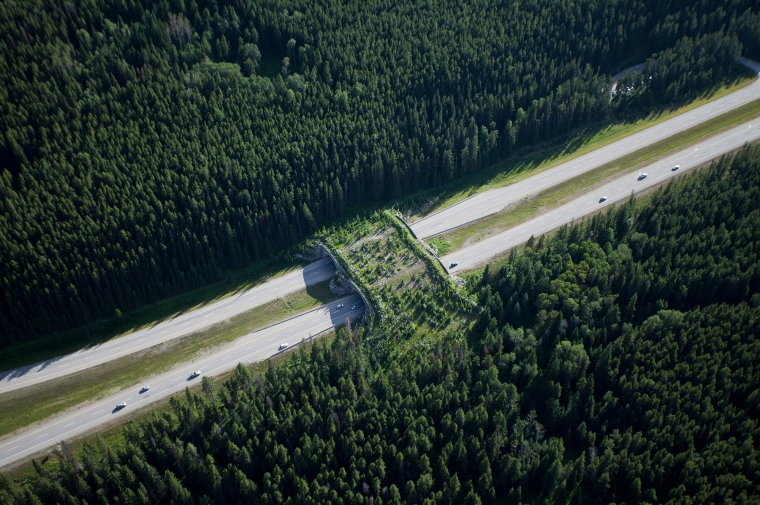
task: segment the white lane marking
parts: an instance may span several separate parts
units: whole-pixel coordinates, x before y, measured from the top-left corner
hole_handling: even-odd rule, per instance
[[[159,335],[161,335],[167,332],[168,330],[169,329],[165,330],[159,333]]]
[[[184,377],[179,377],[177,378],[171,380],[174,381],[180,380]]]
[[[19,447],[19,445],[18,445],[16,446],[15,446],[11,448],[8,449],[9,452]]]
[[[220,368],[227,366],[229,366],[224,364],[206,372],[206,374],[213,372]],[[87,422],[82,425],[82,427],[87,426],[93,423],[100,422],[100,420],[92,420],[94,421]],[[66,428],[76,424],[76,421],[63,426]],[[171,390],[182,385],[174,385],[166,389]],[[7,458],[0,459],[0,463],[12,457],[12,456],[5,457]],[[31,448],[32,449],[41,446],[44,442],[39,444],[38,444]],[[100,413],[104,411],[100,411],[93,414],[93,416]],[[16,446],[8,450],[12,450],[20,446]],[[131,400],[131,396],[125,400],[126,401]],[[182,377],[175,379],[176,380],[182,379]],[[141,399],[137,401],[143,401]],[[248,348],[251,349],[253,348]],[[150,391],[153,392],[155,391]]]
[[[39,439],[44,437],[48,435],[46,434],[44,434],[40,436],[35,439],[38,440],[39,440]]]
[[[103,410],[99,411],[95,413],[92,414],[93,416],[98,414],[104,411],[101,411]]]
[[[135,342],[140,342],[144,340],[144,338],[140,339]]]

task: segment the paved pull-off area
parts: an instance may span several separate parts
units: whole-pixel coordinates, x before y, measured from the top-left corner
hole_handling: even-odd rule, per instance
[[[78,351],[24,367],[0,372],[0,394],[83,370],[198,331],[286,295],[304,289],[308,286],[331,278],[336,270],[332,259],[326,258],[229,297],[180,315],[170,320],[155,325],[97,345],[89,346]]]
[[[215,375],[235,368],[238,363],[250,363],[263,360],[277,353],[284,342],[291,346],[320,333],[345,323],[346,318],[355,319],[364,314],[365,308],[359,295],[355,294],[240,338],[210,355],[179,366],[174,369],[74,412],[54,418],[36,427],[6,438],[0,445],[0,468],[52,447],[61,440],[78,435],[110,422],[137,408],[142,407],[179,391],[186,387],[200,382],[203,375]],[[141,392],[141,388],[146,385],[151,387],[148,391]],[[191,377],[194,371],[200,371],[202,375]],[[118,409],[117,405],[123,402],[127,403],[125,407]],[[344,304],[339,310],[337,304]]]
[[[536,236],[550,231],[619,201],[628,199],[631,194],[659,184],[666,180],[739,148],[746,144],[760,139],[760,119],[755,124],[749,123],[734,128],[650,165],[640,170],[621,177],[608,184],[592,190],[587,194],[515,227],[442,257],[441,262],[451,273],[475,267],[504,252],[527,241],[532,236]],[[459,264],[453,268],[449,268],[454,261]],[[680,165],[679,170],[672,170],[675,165]],[[646,178],[640,178],[640,174],[647,174]],[[602,197],[606,197],[606,201],[600,202]]]
[[[760,79],[735,92],[632,135],[533,176],[505,187],[486,191],[426,217],[412,224],[411,227],[417,238],[422,239],[437,235],[498,212],[510,205],[518,202],[527,197],[583,174],[610,162],[658,142],[760,98]],[[739,61],[760,74],[760,64],[740,57]]]

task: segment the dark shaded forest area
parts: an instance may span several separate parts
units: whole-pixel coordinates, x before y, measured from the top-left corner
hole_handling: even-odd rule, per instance
[[[646,103],[678,101],[720,81],[738,53],[759,54],[760,16],[752,0],[565,2],[553,0],[462,2],[221,1],[207,0],[83,0],[75,2],[31,0],[0,3],[0,279],[0,347],[54,330],[60,331],[215,281],[224,271],[276,254],[356,202],[393,198],[463,177],[522,146],[548,139],[609,116],[615,108],[630,101],[623,94],[610,101],[611,73],[652,56],[658,63]]]
[[[16,503],[302,503],[492,503],[496,497],[547,503],[751,503],[760,494],[760,342],[756,336],[760,319],[760,148],[753,147],[660,189],[644,204],[632,202],[530,243],[503,263],[470,280],[484,308],[472,332],[401,361],[382,364],[361,345],[362,335],[341,330],[335,341],[304,347],[285,365],[256,376],[241,366],[218,391],[206,387],[202,397],[189,391],[185,400],[172,399],[172,410],[125,428],[126,445],[118,451],[103,444],[87,444],[79,457],[63,447],[58,470],[38,468],[38,475],[22,483],[0,479],[0,498]]]

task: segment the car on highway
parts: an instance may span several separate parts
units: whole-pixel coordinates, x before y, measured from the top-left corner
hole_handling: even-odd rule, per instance
[[[452,268],[456,268],[454,267],[458,266],[458,262],[455,261],[451,263],[449,268],[451,269]]]
[[[140,389],[140,393],[142,393],[146,392],[150,390],[150,386],[146,386],[148,385],[144,386]]]
[[[356,303],[358,304],[355,304],[351,306],[351,310],[355,310],[359,308],[360,306],[361,308],[361,303]]]
[[[288,346],[288,344],[286,343],[282,343],[278,348],[279,351],[286,349]]]
[[[638,176],[638,180],[642,180],[646,178],[649,175],[646,173],[640,173]]]
[[[115,410],[119,410],[124,408],[128,405],[127,404],[126,402],[120,402],[115,408]]]
[[[604,196],[599,199],[599,203],[602,203],[606,201],[608,197]]]
[[[190,375],[191,380],[193,378],[195,378],[201,375],[201,371],[199,370],[194,372]]]
[[[342,304],[338,304],[336,307],[336,309],[340,309],[344,307],[344,304],[340,303]]]
[[[671,168],[671,171],[676,171],[680,169],[680,165],[676,165]]]

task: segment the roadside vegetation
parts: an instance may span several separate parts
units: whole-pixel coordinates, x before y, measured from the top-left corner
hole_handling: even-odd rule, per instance
[[[75,407],[80,407],[128,387],[142,382],[179,364],[198,358],[220,346],[261,328],[318,307],[335,299],[328,287],[329,281],[323,281],[234,317],[203,330],[94,367],[53,380],[0,394],[0,437]]]
[[[435,236],[425,240],[436,252],[437,256],[442,256],[453,250],[450,242],[444,238],[439,236]]]
[[[412,349],[429,347],[443,334],[454,334],[468,325],[474,304],[460,293],[461,289],[453,283],[441,266],[413,237],[406,227],[388,210],[352,220],[339,229],[331,229],[321,237],[341,260],[352,279],[372,301],[376,314],[371,324],[371,330],[360,329],[359,336],[375,359],[382,362],[401,359]]]
[[[661,1],[573,2],[531,0],[506,6],[495,0],[473,3],[443,0],[433,10],[428,3],[313,1],[231,2],[226,0],[114,2],[95,0],[68,7],[40,0],[0,4],[0,263],[4,268],[0,293],[0,349],[55,331],[61,332],[133,310],[224,279],[227,270],[272,258],[361,202],[388,202],[473,175],[527,146],[536,146],[603,121],[622,109],[637,117],[720,88],[741,70],[734,57],[758,52],[756,0]],[[650,60],[640,80],[613,95],[611,77],[625,65]]]
[[[291,259],[276,258],[272,260],[255,263],[245,268],[227,272],[223,280],[198,289],[127,312],[103,319],[75,329],[41,336],[3,349],[0,353],[0,370],[7,370],[45,360],[75,351],[91,345],[96,345],[169,319],[256,286],[301,266]]]
[[[14,503],[89,501],[139,503],[273,503],[289,501],[315,503],[490,503],[497,500],[565,504],[625,502],[634,504],[676,501],[744,503],[760,493],[760,452],[751,441],[760,437],[757,423],[760,388],[760,344],[755,331],[760,319],[760,147],[751,147],[661,187],[642,202],[634,200],[513,250],[509,257],[467,277],[466,288],[483,309],[469,315],[432,280],[427,294],[437,306],[420,311],[428,317],[441,315],[461,323],[432,328],[402,355],[376,353],[372,338],[408,340],[409,321],[384,322],[369,330],[341,329],[333,341],[318,340],[297,350],[286,360],[253,370],[240,366],[220,388],[173,399],[169,408],[124,427],[122,446],[86,442],[80,452],[67,451],[22,480],[0,479],[0,497]],[[345,254],[362,262],[383,260],[391,250],[404,257],[397,228],[378,222],[366,237],[355,236],[356,251]],[[398,290],[380,290],[389,306],[398,300],[401,314],[412,314],[413,293],[392,277],[382,277],[385,286],[398,282]]]
[[[470,224],[435,237],[435,239],[449,243],[450,250],[457,250],[497,233],[508,229],[551,209],[558,207],[579,196],[596,186],[602,185],[625,172],[634,171],[638,168],[644,167],[660,159],[750,120],[760,117],[760,100],[758,100],[645,148],[615,160],[577,177],[542,191],[499,212]],[[482,189],[490,189],[504,185],[500,183]]]
[[[754,0],[563,2],[557,0],[408,2],[283,0],[234,2],[225,0],[56,3],[31,0],[0,5],[0,367],[17,366],[108,339],[232,293],[293,267],[292,251],[322,242],[372,305],[375,314],[272,359],[203,382],[98,437],[86,436],[9,477],[0,472],[0,504],[76,503],[131,504],[337,503],[392,504],[751,502],[760,496],[760,339],[760,147],[751,147],[627,203],[528,243],[462,280],[450,277],[426,246],[441,254],[560,203],[589,186],[760,113],[757,102],[554,189],[473,228],[420,243],[389,208],[423,216],[491,187],[510,184],[736,90],[751,77],[735,56],[760,57],[760,13]],[[0,395],[0,436],[132,385],[246,334],[335,299],[324,282],[194,334],[58,380]],[[614,84],[610,76],[642,60],[645,67]]]
[[[682,106],[656,108],[644,118],[628,111],[556,139],[520,149],[510,156],[466,178],[420,194],[406,201],[405,212],[414,221],[462,201],[484,191],[510,185],[617,141],[736,91],[756,80],[758,76],[744,67],[732,83],[713,91]],[[733,116],[738,125],[751,109],[749,105],[720,116],[723,120]]]

